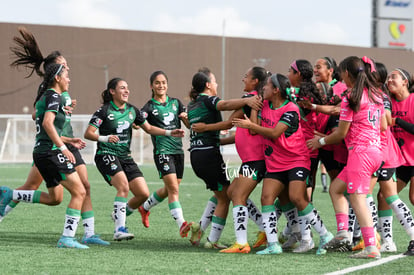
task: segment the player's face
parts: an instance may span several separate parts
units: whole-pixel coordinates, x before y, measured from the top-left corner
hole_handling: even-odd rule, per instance
[[[120,81],[119,81],[115,89],[111,89],[110,91],[112,95],[114,103],[123,104],[127,102],[128,102],[129,95],[130,91],[129,91],[127,82],[122,80]]]
[[[407,86],[408,82],[407,80],[403,78],[400,72],[395,70],[396,71],[392,71],[387,78],[387,82],[386,82],[388,89],[391,93],[397,93],[402,90],[404,86]]]
[[[62,68],[62,71],[59,76],[56,77],[56,81],[59,88],[62,92],[67,91],[68,91],[69,87],[70,80],[69,77],[68,71],[66,68]]]
[[[288,71],[288,75],[287,76],[290,82],[293,87],[299,87],[300,85],[300,73],[295,71],[294,69],[290,67]]]
[[[152,84],[151,83],[151,88],[153,91],[155,96],[161,97],[167,94],[168,87],[168,83],[166,78],[163,74],[159,74],[154,80]]]
[[[210,76],[210,80],[211,80],[210,84],[210,88],[209,86],[212,95],[216,96],[217,94],[217,89],[218,85],[216,81],[215,75],[211,73]]]
[[[327,65],[326,64],[326,60],[322,59],[318,59],[315,64],[314,66],[314,70],[313,70],[315,78],[315,82],[330,82],[332,79],[332,69],[328,69]]]
[[[249,69],[244,76],[242,80],[245,86],[244,87],[244,91],[249,92],[255,90],[258,80],[259,79],[254,79],[252,73],[252,69]]]
[[[266,83],[263,88],[263,98],[267,100],[270,100],[272,97],[274,93],[275,89],[272,82],[270,77],[269,76],[266,82]]]

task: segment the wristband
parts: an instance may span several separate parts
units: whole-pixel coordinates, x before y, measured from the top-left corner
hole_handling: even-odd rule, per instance
[[[107,136],[99,136],[98,139],[99,142],[107,142],[105,143],[109,142],[109,135]]]
[[[67,146],[65,144],[61,146],[60,145],[59,150],[62,151],[67,150]]]
[[[165,130],[165,136],[171,136],[171,130]]]
[[[321,146],[327,145],[326,144],[326,142],[324,137],[323,137],[318,140],[318,141]]]
[[[311,108],[312,110],[316,110],[317,109],[317,105],[315,104],[311,104]]]

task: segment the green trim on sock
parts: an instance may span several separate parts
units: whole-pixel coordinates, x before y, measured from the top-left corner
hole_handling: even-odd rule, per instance
[[[262,208],[262,213],[266,213],[275,211],[275,205],[271,204],[273,205],[263,205]]]
[[[80,217],[81,213],[81,210],[73,209],[68,207],[66,210],[66,215],[77,217]]]
[[[281,212],[286,212],[291,210],[295,208],[295,205],[291,202],[289,202],[289,203],[285,205],[280,207],[280,209],[283,211]]]
[[[166,198],[162,198],[158,196],[156,192],[154,192],[153,195],[155,199],[159,202],[161,202]]]
[[[12,202],[11,200],[9,204],[8,204],[11,208],[15,208],[18,204],[20,202],[16,202],[12,200]]]
[[[168,204],[169,210],[180,208],[182,208],[180,203],[179,201],[176,201],[172,202]]]
[[[378,216],[381,217],[388,217],[393,215],[392,209],[387,209],[389,210],[379,210],[378,212]]]
[[[121,197],[115,197],[115,200],[113,201],[118,202],[125,202],[126,203],[128,201],[127,198]]]
[[[298,209],[298,216],[304,216],[308,214],[314,210],[314,208],[312,204],[310,202],[305,208],[304,210],[300,211]]]
[[[36,190],[35,192],[34,190],[33,199],[33,203],[39,203],[40,201],[41,194],[42,192],[38,190]]]
[[[94,217],[94,213],[91,209],[91,211],[87,211],[82,213],[81,214],[82,219],[85,219]]]
[[[274,203],[275,207],[279,209],[281,209],[281,205],[279,199],[276,199]]]
[[[126,216],[130,216],[133,212],[134,211],[131,211],[129,206],[127,203],[126,208]]]
[[[219,224],[224,226],[226,224],[226,220],[227,219],[223,218],[216,216],[213,215],[212,220],[213,223]]]
[[[394,195],[389,197],[385,199],[388,205],[389,205],[395,201],[399,199],[398,193],[397,195]]]
[[[371,194],[367,194],[367,198],[373,197],[373,195]]]
[[[217,204],[217,198],[213,196],[208,200],[210,201],[216,204]]]

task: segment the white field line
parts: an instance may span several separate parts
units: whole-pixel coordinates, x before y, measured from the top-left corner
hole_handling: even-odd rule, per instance
[[[325,273],[325,275],[339,275],[346,274],[357,271],[370,268],[384,264],[408,256],[402,255],[404,254],[401,254],[397,255],[391,256],[377,260],[361,265],[348,268],[338,271],[329,273]]]

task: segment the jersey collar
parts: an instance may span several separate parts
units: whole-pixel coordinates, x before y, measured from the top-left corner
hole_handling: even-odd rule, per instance
[[[154,102],[154,103],[158,105],[162,105],[168,103],[169,102],[169,98],[170,97],[166,96],[166,101],[163,103],[162,103],[158,101],[153,98],[150,99]]]

